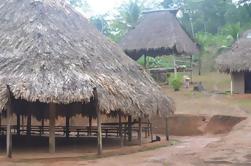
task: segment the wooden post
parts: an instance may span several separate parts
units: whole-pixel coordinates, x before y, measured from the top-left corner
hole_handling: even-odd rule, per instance
[[[6,153],[8,154],[6,154],[8,158],[12,158],[12,141],[11,126],[11,117],[12,111],[11,98],[11,94],[9,86],[7,86],[8,91],[7,93],[8,97],[7,108],[7,127],[6,142]]]
[[[139,130],[138,137],[139,145],[142,145],[142,120],[143,119],[139,118]]]
[[[56,104],[52,103],[50,103],[49,106],[49,152],[51,153],[55,153],[55,120],[56,108]]]
[[[66,114],[66,130],[65,131],[67,140],[69,137],[69,133],[70,119],[68,111]]]
[[[21,114],[17,113],[17,135],[20,136],[20,115]]]
[[[125,124],[124,127],[124,131],[123,129],[124,133],[123,131],[122,136],[124,135],[123,142],[123,146],[126,142],[126,131],[128,126]]]
[[[97,145],[98,150],[97,154],[100,155],[102,154],[102,134],[101,119],[101,113],[99,107],[98,95],[97,90],[95,87],[93,93],[94,93],[94,97],[95,107],[97,115],[97,121],[98,133],[97,133],[98,147]]]
[[[150,122],[150,129],[151,141],[153,141],[153,137],[152,124]]]
[[[151,124],[150,120],[148,120],[147,130],[147,134],[148,138],[150,135],[150,132],[151,128],[150,130]]]
[[[174,55],[173,56],[173,62],[174,68],[174,72],[175,78],[177,76],[177,72],[176,63],[176,59]]]
[[[123,130],[121,116],[121,112],[117,113],[119,114],[119,130],[120,142],[120,146],[123,147],[123,136],[122,132]]]
[[[28,112],[27,123],[27,136],[31,136],[31,111],[29,108]]]
[[[233,94],[233,74],[231,72],[231,77],[230,88],[230,92],[232,96]]]
[[[44,133],[44,117],[42,117],[41,126],[41,135],[45,134]]]
[[[88,136],[91,136],[92,134],[92,116],[90,114],[89,119],[89,125],[88,132]]]
[[[191,72],[190,70],[190,76],[191,80],[190,80],[192,84],[193,80],[193,55],[191,55],[190,58],[190,68]]]
[[[128,116],[128,141],[131,142],[132,140],[132,116],[130,116],[132,115]]]
[[[169,141],[169,135],[168,122],[168,117],[166,117],[165,120],[165,128],[166,132],[165,130],[166,137],[166,140]]]
[[[2,114],[0,112],[0,128],[2,125]]]
[[[24,131],[24,115],[22,113],[22,134]]]

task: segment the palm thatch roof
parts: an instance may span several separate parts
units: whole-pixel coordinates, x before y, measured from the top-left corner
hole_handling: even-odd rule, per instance
[[[119,110],[126,114],[137,115],[149,115],[158,112],[166,115],[173,112],[174,108],[172,100],[163,94],[160,90],[158,86],[142,68],[124,54],[122,50],[114,43],[110,41],[97,31],[93,26],[89,25],[87,20],[80,14],[63,1],[55,0],[2,0],[0,6],[0,108],[4,108],[8,99],[6,85],[9,86],[13,98],[30,102],[66,104],[77,103],[88,103],[94,97],[93,89],[97,88],[99,99],[99,106],[102,112],[108,114],[112,111]]]
[[[217,66],[218,69],[222,72],[227,72],[227,73],[231,72],[250,71],[251,71],[251,29],[245,32],[244,32],[241,38],[233,44],[232,48],[218,56],[216,60]]]
[[[189,36],[185,31],[177,19],[176,16],[177,11],[167,10],[161,10],[157,11],[153,11],[145,13],[137,26],[126,34],[119,43],[120,45],[130,57],[136,60],[143,55],[151,56],[155,57],[156,56],[168,55],[173,54],[185,54],[190,55],[198,53],[197,45],[193,42]]]

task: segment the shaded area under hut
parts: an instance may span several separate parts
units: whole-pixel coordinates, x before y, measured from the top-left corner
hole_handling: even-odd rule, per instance
[[[174,9],[168,10],[161,10],[144,12],[142,17],[138,24],[125,35],[122,39],[119,44],[123,49],[128,56],[137,61],[140,57],[144,56],[144,64],[146,68],[147,57],[154,57],[170,55],[180,55],[182,63],[187,63],[191,65],[186,67],[188,71],[192,71],[192,55],[199,52],[197,44],[193,41],[183,28],[182,26],[176,17],[178,10]],[[154,69],[150,70],[153,74],[156,73],[158,74],[157,69],[159,73],[168,72],[176,72],[181,67],[177,64],[180,63],[174,57],[173,64],[173,68],[164,69],[166,68]]]
[[[161,92],[159,87],[151,78],[144,69],[124,54],[122,50],[114,43],[107,39],[94,28],[84,17],[63,1],[53,0],[2,0],[0,8],[0,101],[1,117],[6,123],[1,125],[1,133],[6,135],[6,149],[8,158],[12,156],[12,135],[31,135],[36,134],[49,137],[49,152],[54,153],[56,149],[55,144],[56,133],[60,133],[67,138],[73,132],[78,134],[93,135],[97,137],[98,154],[102,154],[102,138],[106,132],[118,135],[122,143],[124,139],[123,135],[128,137],[130,142],[132,130],[138,131],[138,143],[142,143],[142,132],[144,128],[143,119],[147,119],[151,116],[156,114],[163,118],[173,113],[175,108],[172,100]],[[76,128],[70,126],[69,119],[76,115],[82,115],[89,118],[89,125]],[[101,116],[111,116],[117,118],[117,122],[112,124],[103,124]],[[59,116],[65,118],[65,126],[56,126],[56,120]],[[38,126],[31,125],[33,116],[42,124]],[[13,126],[13,117],[15,117],[17,123]],[[92,119],[96,120],[96,125],[92,125]],[[122,121],[122,117],[127,118],[126,122]],[[27,121],[24,123],[24,116]],[[49,119],[49,123],[44,122]],[[134,124],[138,125],[135,129]]]
[[[218,68],[220,72],[228,73],[231,74],[231,83],[230,88],[231,94],[236,93],[242,94],[247,93],[251,93],[251,40],[251,30],[248,30],[242,34],[242,37],[236,41],[230,49],[224,52],[216,58],[217,68]]]

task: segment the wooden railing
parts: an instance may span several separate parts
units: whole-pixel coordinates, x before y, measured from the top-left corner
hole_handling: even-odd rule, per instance
[[[97,126],[90,126],[92,127],[86,126],[70,126],[68,129],[64,126],[55,126],[55,134],[58,136],[66,136],[66,132],[69,132],[70,137],[71,136],[77,137],[86,136],[93,136],[97,134]],[[120,128],[119,127],[119,123],[102,123],[102,133],[104,137],[114,136],[118,137],[119,135]],[[48,136],[49,134],[49,126],[31,126],[30,130],[30,134],[32,135],[41,136]],[[12,125],[14,126],[11,126],[11,130],[12,134],[17,135],[25,135],[28,133],[27,126],[22,126],[18,129],[16,125]],[[142,131],[145,132],[145,137],[150,136],[151,132],[151,123],[146,122],[142,122]],[[129,127],[128,128],[128,123],[124,122],[122,124],[122,132],[124,136],[128,135]],[[135,132],[139,132],[139,126],[138,122],[134,122],[133,121],[132,126],[130,131]],[[0,128],[0,135],[5,135],[6,133],[6,128],[8,128],[4,125],[3,124]]]

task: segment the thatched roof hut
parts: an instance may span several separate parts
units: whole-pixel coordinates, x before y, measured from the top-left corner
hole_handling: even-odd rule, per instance
[[[149,117],[153,114],[157,114],[165,116],[173,113],[174,107],[172,100],[161,92],[159,87],[151,78],[146,71],[125,55],[123,51],[114,43],[107,39],[92,26],[88,22],[84,17],[73,9],[64,0],[2,0],[0,6],[0,109],[6,109],[8,122],[7,133],[7,153],[10,158],[10,141],[10,113],[13,112],[18,115],[25,114],[30,117],[32,113],[36,117],[42,116],[50,119],[49,134],[49,143],[51,152],[55,152],[55,114],[64,116],[78,114],[82,114],[89,116],[97,117],[97,130],[99,153],[101,153],[102,145],[102,134],[100,113],[108,115],[120,115],[138,117],[140,119],[145,116]],[[27,134],[30,127],[31,123],[28,117],[27,124]],[[67,122],[69,126],[69,117]]]
[[[223,72],[228,72],[226,73],[232,72],[251,71],[251,30],[247,30],[249,31],[244,32],[241,38],[233,44],[232,48],[220,55],[218,57],[216,60],[218,69]]]
[[[191,55],[199,52],[197,46],[189,36],[183,28],[179,22],[176,17],[177,10],[161,10],[155,11],[145,12],[142,18],[139,22],[134,29],[130,30],[120,42],[119,44],[132,59],[136,60],[143,55],[151,56],[153,57],[165,55],[176,54],[176,55],[180,54],[184,54]]]
[[[15,99],[22,99],[30,102],[34,102],[66,104],[78,102],[81,103],[88,103],[93,96],[93,88],[97,88],[98,92],[100,109],[105,113],[110,113],[111,111],[120,110],[126,114],[138,115],[142,114],[149,115],[158,111],[165,114],[170,113],[172,110],[170,99],[161,93],[158,87],[141,67],[125,56],[122,50],[115,44],[104,37],[92,26],[88,24],[88,21],[66,4],[56,0],[17,0],[11,1],[5,0],[1,3],[0,10],[0,17],[1,21],[0,30],[0,73],[2,86],[0,97],[0,107],[3,108],[7,101],[6,92],[6,85],[9,85],[12,93]]]
[[[251,93],[251,62],[251,31],[250,29],[242,34],[242,37],[234,43],[232,47],[227,51],[218,56],[216,60],[217,67],[221,72],[230,73],[231,75],[232,82],[231,83],[231,92],[234,93]]]

